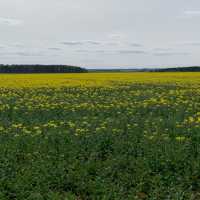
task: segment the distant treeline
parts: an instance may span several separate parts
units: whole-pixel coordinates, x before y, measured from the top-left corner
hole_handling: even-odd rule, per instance
[[[111,68],[104,69],[106,68],[102,69],[101,68],[97,69],[90,69],[87,71],[92,72],[100,72],[98,73],[105,72],[200,72],[200,66],[191,66],[189,67],[176,67],[166,68],[168,67],[164,68],[123,68],[123,67],[119,69],[115,68],[117,69],[109,69]]]
[[[88,71],[84,68],[72,66],[64,65],[4,65],[0,64],[0,73],[83,73]]]
[[[200,72],[200,66],[193,66],[191,67],[177,67],[171,68],[157,69],[156,69],[150,71],[161,72]]]

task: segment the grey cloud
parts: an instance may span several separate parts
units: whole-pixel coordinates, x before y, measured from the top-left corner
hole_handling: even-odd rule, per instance
[[[3,51],[4,52],[0,52],[0,55],[3,56],[13,56],[15,54],[13,52],[9,52]]]
[[[188,52],[186,52],[175,50],[172,48],[154,48],[153,50],[153,54],[151,55],[158,56],[162,56],[160,57],[164,56],[162,57],[167,56],[187,56],[191,54]]]
[[[76,50],[76,52],[81,53],[89,53],[91,51],[87,50]]]
[[[109,54],[113,54],[113,55],[117,53],[118,54],[146,54],[147,52],[140,50],[107,50],[109,49],[105,50],[101,49],[97,50],[88,50],[84,49],[86,50],[76,50],[76,52],[81,53],[90,53],[88,54],[94,53]]]
[[[17,52],[14,54],[22,56],[34,57],[38,57],[46,55],[43,53],[45,52]]]
[[[143,45],[138,43],[134,43],[130,42],[129,45],[135,47],[142,47]]]
[[[141,50],[120,50],[118,51],[117,52],[117,53],[124,54],[146,54],[146,52]]]
[[[185,10],[184,13],[184,15],[189,16],[200,16],[200,10]]]
[[[26,56],[32,56],[32,54],[24,52],[17,52],[12,54],[15,54],[13,55]]]
[[[100,45],[107,46],[116,46],[121,44],[121,42],[119,41],[86,41],[86,44]]]
[[[184,19],[182,20],[187,19],[192,19],[197,18],[197,20],[200,16],[200,10],[186,10],[177,16],[175,17],[178,19]]]
[[[135,47],[142,47],[142,44],[136,43],[123,42],[119,41],[105,41],[107,40],[103,41],[89,40],[84,40],[82,41],[75,41],[61,42],[61,44],[68,46],[87,46],[91,45],[96,46],[117,46],[121,44],[124,44]]]
[[[97,45],[102,45],[104,43],[97,41],[87,40],[89,41],[85,41],[86,44]]]
[[[105,53],[109,51],[101,50],[89,50],[83,49],[85,50],[76,50],[76,52],[81,53]]]
[[[104,50],[97,50],[94,52],[99,53],[106,53],[106,51]]]
[[[12,43],[14,44],[9,44],[5,46],[8,48],[13,48],[22,49],[26,47],[22,44],[20,43],[19,43]]]
[[[51,47],[47,49],[50,49],[48,50],[59,51],[63,49],[56,47]]]
[[[61,42],[61,44],[69,46],[73,46],[82,45],[85,43],[78,41],[70,41],[66,42]]]
[[[124,38],[124,35],[119,33],[113,33],[115,34],[111,34],[107,37],[113,40],[120,40]]]
[[[24,48],[24,45],[19,43],[15,43],[17,44],[13,44],[10,46],[20,48]]]
[[[22,24],[23,22],[23,21],[18,19],[8,18],[0,17],[0,24],[4,25],[13,26],[17,26]]]
[[[195,42],[184,42],[183,45],[190,46],[200,46],[200,41],[195,41],[197,42],[193,41]]]
[[[102,46],[100,45],[109,46],[115,46],[120,44],[120,42],[118,41],[104,41],[88,40],[83,41],[85,40],[81,41],[73,41],[61,42],[61,44],[68,46],[80,46],[87,45]]]
[[[191,54],[187,52],[157,52],[159,53],[155,53],[152,55],[157,56],[186,56]]]
[[[38,57],[46,55],[43,53],[45,52],[28,52],[22,51],[18,51],[16,52],[5,52],[1,53],[1,55],[6,56],[15,56],[30,57]]]
[[[22,44],[18,43],[14,43],[12,44],[0,45],[0,48],[11,48],[9,49],[14,48],[19,48],[17,49],[21,48],[25,48],[26,47]]]
[[[62,42],[63,45],[73,46],[88,45],[100,45],[104,44],[104,42],[92,40],[87,40],[83,41],[70,41]]]
[[[120,45],[120,42],[116,42],[112,41],[114,42],[106,42],[105,44],[109,46],[116,46]]]
[[[158,52],[168,52],[174,50],[171,48],[154,48],[153,51]]]
[[[105,41],[104,44],[110,46],[125,45],[127,45],[133,47],[143,47],[143,44],[138,43],[134,42],[130,42],[118,40],[119,41]]]

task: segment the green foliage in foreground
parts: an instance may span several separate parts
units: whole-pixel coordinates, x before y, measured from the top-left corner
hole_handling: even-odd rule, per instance
[[[0,144],[0,200],[7,200],[15,199],[20,200],[112,200],[133,199],[168,200],[199,199],[200,183],[200,128],[198,124],[198,116],[194,118],[199,111],[200,98],[197,94],[197,90],[189,86],[180,87],[173,85],[125,85],[114,88],[72,88],[50,89],[23,89],[19,90],[1,89],[0,99],[1,103],[0,121],[1,125]]]

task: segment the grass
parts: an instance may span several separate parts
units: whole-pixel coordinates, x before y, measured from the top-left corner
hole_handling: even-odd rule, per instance
[[[20,200],[95,200],[148,199],[152,200],[159,199],[171,199],[176,200],[200,198],[200,89],[200,73],[122,73],[92,74],[77,74],[56,75],[0,75],[0,199],[5,200],[15,199]]]

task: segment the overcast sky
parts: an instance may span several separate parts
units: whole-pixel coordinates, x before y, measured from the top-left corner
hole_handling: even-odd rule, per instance
[[[175,66],[200,65],[200,0],[96,0],[0,0],[0,63],[8,64],[15,63],[33,64],[37,63],[44,64],[68,64],[89,67],[130,67]]]

